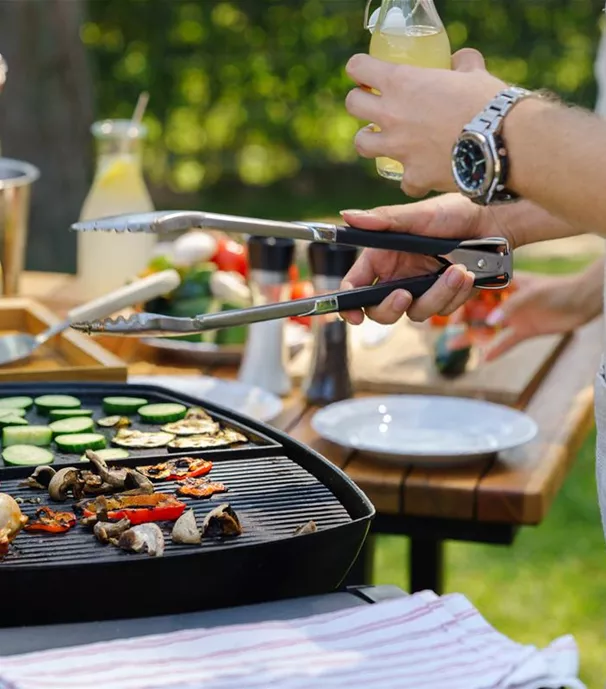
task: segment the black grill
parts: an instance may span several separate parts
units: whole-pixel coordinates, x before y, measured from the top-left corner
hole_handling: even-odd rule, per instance
[[[4,386],[0,395],[74,394],[96,410],[105,395],[140,395],[154,401],[177,401],[189,405],[200,404],[213,416],[253,437],[253,443],[240,449],[203,451],[186,454],[213,460],[212,480],[224,482],[229,491],[206,500],[180,498],[194,509],[199,523],[209,511],[222,502],[228,502],[238,514],[244,531],[238,538],[216,541],[204,539],[201,546],[174,545],[170,540],[171,523],[162,524],[167,547],[163,558],[131,553],[98,543],[90,530],[79,525],[66,534],[51,535],[23,533],[17,538],[9,554],[0,564],[0,584],[4,593],[0,627],[176,613],[328,592],[338,587],[359,552],[374,514],[373,507],[346,475],[320,456],[277,431],[189,397],[177,395],[150,386],[86,385]],[[18,486],[32,472],[31,468],[0,468],[0,491],[25,499],[35,497],[54,507],[45,492]],[[114,463],[132,466],[166,459],[166,453],[152,455],[148,452]],[[318,532],[296,537],[293,530],[310,520],[316,521]],[[173,493],[176,482],[159,482],[155,491]],[[23,502],[21,511],[31,516],[39,505]],[[60,459],[74,466],[88,466],[73,456]],[[71,508],[70,501],[60,505],[61,509]]]

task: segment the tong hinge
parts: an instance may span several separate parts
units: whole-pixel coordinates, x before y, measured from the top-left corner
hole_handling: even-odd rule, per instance
[[[486,238],[488,239],[468,240],[461,243],[458,248],[454,250],[444,257],[452,263],[462,264],[480,279],[495,278],[495,286],[501,287],[510,283],[513,275],[513,257],[507,240],[503,238]]]

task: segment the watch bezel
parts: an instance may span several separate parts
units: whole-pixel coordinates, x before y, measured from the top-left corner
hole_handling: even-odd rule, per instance
[[[493,137],[489,137],[477,132],[464,130],[453,147],[453,153],[451,159],[452,172],[457,186],[461,193],[473,200],[478,201],[490,198],[499,184],[502,173],[502,165],[497,149],[497,143]],[[471,141],[478,145],[484,156],[486,167],[483,183],[473,190],[465,184],[459,173],[457,163],[457,155],[459,147],[467,141]]]

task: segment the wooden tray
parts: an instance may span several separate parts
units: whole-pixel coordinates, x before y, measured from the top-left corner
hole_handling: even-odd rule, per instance
[[[388,338],[376,347],[363,347],[355,344],[358,338],[351,337],[350,375],[356,391],[391,394],[431,394],[459,396],[476,398],[516,407],[523,408],[566,344],[568,337],[559,335],[542,337],[527,341],[494,362],[478,365],[477,361],[471,361],[467,373],[453,380],[442,377],[435,369],[430,355],[431,345],[427,330],[407,321],[403,321]],[[309,347],[292,360],[290,370],[295,382],[300,383],[308,371],[310,359]]]
[[[104,349],[91,338],[71,330],[67,330],[49,341],[35,352],[30,358],[0,367],[0,382],[51,381],[76,381],[123,382],[127,381],[127,368],[124,362]],[[44,331],[59,320],[52,312],[35,301],[21,298],[0,298],[0,335],[19,332],[36,335]]]

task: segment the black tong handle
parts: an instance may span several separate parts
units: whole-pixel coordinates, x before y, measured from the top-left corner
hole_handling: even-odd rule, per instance
[[[337,228],[336,237],[336,243],[361,247],[400,251],[432,257],[446,255],[460,246],[463,240],[455,239],[434,238],[396,232],[366,230],[345,226]]]
[[[347,311],[370,307],[378,305],[393,292],[400,289],[408,291],[415,300],[427,292],[438,280],[444,270],[427,275],[380,283],[376,285],[343,292],[336,294],[339,311]]]

